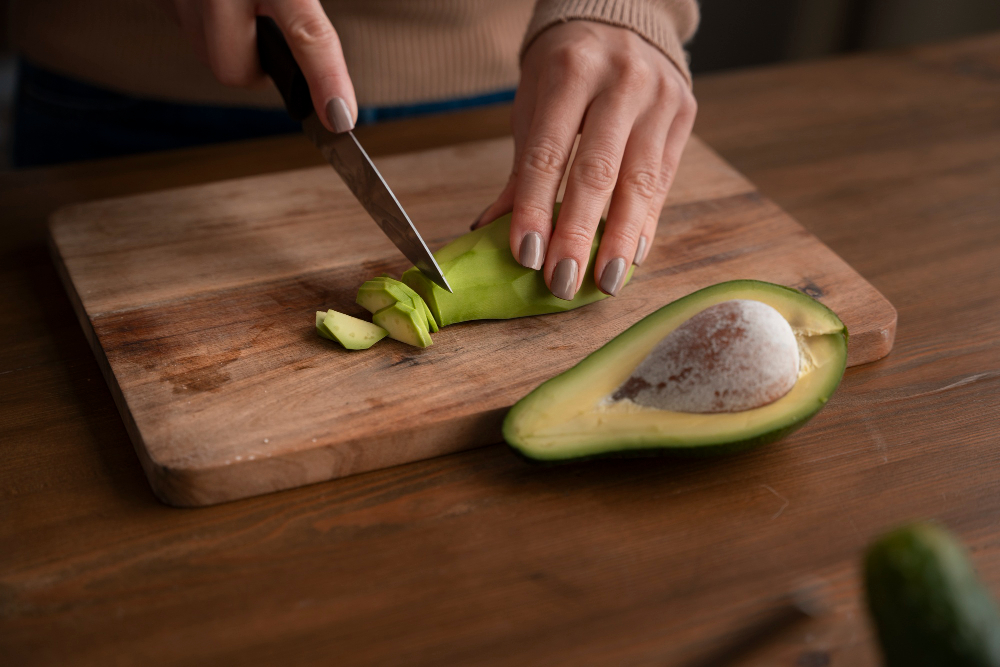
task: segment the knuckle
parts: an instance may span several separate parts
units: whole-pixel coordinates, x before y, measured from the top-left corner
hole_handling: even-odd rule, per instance
[[[564,168],[565,159],[555,142],[549,139],[541,139],[535,143],[525,147],[522,157],[520,172],[531,171],[544,176],[557,177],[561,178]]]
[[[661,172],[659,184],[659,192],[664,193],[668,191],[676,175],[676,165],[664,163],[661,167]]]
[[[642,59],[627,55],[623,55],[616,58],[614,65],[620,85],[629,90],[638,90],[648,86],[652,73],[648,64]]]
[[[325,16],[314,14],[302,14],[291,19],[288,26],[288,38],[293,41],[305,46],[311,46],[323,44],[332,40],[335,34],[332,25]]]
[[[647,201],[653,199],[657,194],[660,188],[660,175],[653,170],[645,167],[639,167],[622,174],[619,179],[619,185],[635,196]]]
[[[532,201],[516,201],[512,208],[512,226],[525,229],[547,229],[551,226],[552,216],[552,211],[537,203]]]
[[[617,178],[618,162],[609,150],[591,150],[582,154],[578,154],[574,162],[572,176],[575,182],[585,187],[600,191],[607,191],[614,187]]]
[[[570,249],[571,252],[577,252],[582,255],[591,247],[595,233],[594,230],[579,224],[568,224],[564,223],[557,227],[555,234],[566,248]]]

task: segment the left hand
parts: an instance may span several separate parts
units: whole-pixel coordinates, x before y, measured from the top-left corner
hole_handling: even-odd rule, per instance
[[[607,222],[595,261],[594,278],[603,292],[616,296],[631,263],[641,264],[651,245],[658,219],[696,115],[696,102],[682,73],[661,51],[630,30],[588,21],[576,20],[549,27],[527,49],[511,116],[516,154],[510,179],[496,201],[482,213],[474,228],[512,211],[510,238],[512,254],[523,266],[544,270],[544,280],[554,295],[569,301],[579,290],[601,214],[611,196]],[[552,224],[553,205],[578,132],[582,135],[569,175],[563,203],[554,230]]]

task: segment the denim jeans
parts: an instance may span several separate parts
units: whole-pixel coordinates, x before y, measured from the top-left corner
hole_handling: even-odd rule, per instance
[[[17,168],[55,164],[255,138],[300,131],[300,125],[289,118],[283,110],[189,104],[143,99],[91,85],[20,61],[13,117],[12,165]],[[390,107],[362,107],[359,111],[358,125],[511,101],[515,95],[512,89],[472,97]]]

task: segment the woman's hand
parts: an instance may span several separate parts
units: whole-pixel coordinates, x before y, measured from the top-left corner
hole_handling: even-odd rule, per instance
[[[337,34],[318,0],[162,0],[193,44],[198,56],[211,70],[217,79],[224,85],[246,87],[262,83],[266,79],[259,63],[256,45],[256,16],[261,15],[273,18],[281,30],[308,82],[317,115],[330,131],[343,132],[353,128],[357,114],[357,102]]]
[[[606,226],[595,262],[595,280],[604,293],[617,295],[631,263],[640,264],[648,253],[662,208],[695,119],[697,103],[679,69],[656,48],[630,30],[578,19],[548,28],[527,48],[512,112],[515,155],[511,177],[496,201],[482,214],[474,227],[513,211],[509,243],[515,258],[526,267],[544,270],[545,281],[554,295],[569,301],[579,290],[601,213],[611,196]],[[554,230],[552,226],[553,205],[578,132],[582,135],[569,174],[564,198]]]

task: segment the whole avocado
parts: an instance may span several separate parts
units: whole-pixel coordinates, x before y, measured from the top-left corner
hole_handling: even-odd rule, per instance
[[[1000,667],[1000,621],[994,601],[978,579],[963,547],[944,528],[928,523],[915,523],[898,528],[876,540],[868,549],[864,563],[867,600],[887,667]]]

